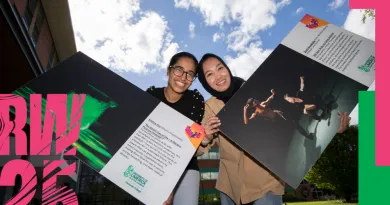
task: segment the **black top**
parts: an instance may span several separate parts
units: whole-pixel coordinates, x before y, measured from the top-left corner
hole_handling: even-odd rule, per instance
[[[204,113],[204,99],[202,95],[196,90],[187,90],[184,94],[177,102],[173,103],[168,102],[164,94],[164,87],[156,88],[152,86],[146,91],[158,99],[162,102],[179,112],[193,121],[199,124],[201,123]],[[194,155],[186,168],[186,170],[190,169],[195,170],[199,170],[198,163],[196,156]]]

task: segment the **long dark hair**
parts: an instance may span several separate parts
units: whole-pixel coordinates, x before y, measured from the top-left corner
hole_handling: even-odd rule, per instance
[[[211,53],[207,53],[201,58],[197,71],[198,74],[198,78],[204,89],[212,95],[221,100],[226,104],[227,102],[235,93],[242,85],[245,81],[241,78],[233,76],[230,69],[226,64],[220,57],[216,55]],[[226,91],[222,92],[217,91],[215,90],[207,83],[203,68],[203,63],[210,58],[215,58],[219,60],[225,67],[228,71],[231,79],[231,83],[229,87]]]

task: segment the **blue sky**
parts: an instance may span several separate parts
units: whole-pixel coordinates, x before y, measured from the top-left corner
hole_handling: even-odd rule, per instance
[[[166,86],[166,69],[170,56],[179,51],[187,51],[193,53],[199,60],[205,52],[212,52],[224,58],[235,75],[245,78],[249,77],[306,13],[316,16],[329,22],[374,40],[374,22],[370,21],[364,25],[360,24],[361,14],[358,10],[349,10],[347,0],[323,0],[319,1],[307,0],[215,0],[211,1],[191,0],[119,0],[115,1],[93,0],[69,0],[77,48],[102,64],[108,67],[134,84],[144,90],[151,85],[160,86]],[[195,81],[191,89],[199,89],[207,100],[210,95]]]

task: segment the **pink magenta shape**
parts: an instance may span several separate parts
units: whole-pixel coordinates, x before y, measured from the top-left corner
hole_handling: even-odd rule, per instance
[[[54,130],[54,122],[56,125],[56,135],[59,135],[59,133],[64,133],[66,129],[66,102],[67,98],[66,94],[58,95],[60,94],[50,94],[47,96],[47,100],[45,112],[44,117],[43,130],[42,127],[41,117],[42,109],[42,96],[39,94],[33,94],[30,101],[31,117],[31,134],[30,155],[50,155],[51,146],[52,138],[52,134]]]
[[[63,203],[65,205],[78,205],[77,195],[76,197],[73,193],[73,195],[69,195],[68,199],[64,200]]]
[[[61,192],[57,193],[59,194],[57,195],[46,202],[43,203],[43,205],[52,205],[59,203],[57,202],[62,202],[64,204],[69,204],[71,203],[66,203],[63,201],[66,201],[75,193],[71,190],[64,191],[66,187],[62,187],[64,188],[61,188]],[[74,204],[74,205],[78,204],[78,201],[76,201],[71,204]]]
[[[6,163],[1,172],[0,181],[0,186],[15,186],[15,180],[17,175],[20,175],[22,179],[21,189],[17,195],[12,198],[5,203],[6,205],[21,204],[28,204],[34,196],[36,191],[34,187],[37,185],[37,181],[35,168],[27,161],[19,159],[15,159],[10,161]],[[27,193],[32,190],[32,192],[28,194]]]
[[[57,176],[62,175],[60,176],[65,176],[74,175],[76,170],[76,164],[75,162],[58,172],[48,179],[43,183],[43,197],[42,195],[43,204],[51,204],[62,201],[65,201],[72,196],[75,195],[74,191],[70,189],[70,190],[65,191],[68,187],[63,186],[62,188],[58,189],[56,189]],[[54,160],[44,168],[43,173],[45,177],[49,174],[62,164],[63,164],[67,161],[64,160]],[[64,204],[78,204],[77,197],[76,200],[71,203],[68,202]],[[54,196],[52,199],[48,200],[50,197]],[[47,188],[50,187],[54,187],[50,189]]]
[[[79,134],[80,132],[81,122],[83,111],[83,105],[87,96],[84,94],[76,95],[78,94],[73,94],[72,99],[72,104],[70,114],[71,112],[70,117],[69,130],[67,135],[63,136],[57,136],[56,145],[56,152],[57,156],[59,154],[78,140]],[[76,149],[71,149],[64,155],[76,155]]]
[[[31,155],[50,155],[51,146],[52,140],[52,136],[54,129],[54,123],[55,127],[56,138],[66,134],[67,126],[67,94],[48,94],[47,99],[43,126],[42,130],[41,121],[41,95],[31,95],[31,127]]]
[[[390,13],[385,10],[390,9],[390,2],[383,0],[350,0],[349,5],[351,9],[375,9],[375,16],[376,14],[375,23],[376,24],[375,31],[376,34],[375,39],[376,66],[375,75],[375,93],[376,97],[375,110],[376,121],[375,124],[376,132],[375,153],[376,157],[375,161],[377,166],[390,166],[390,140],[386,123],[390,114],[390,110],[387,103],[390,98],[386,90],[390,84],[388,79],[390,76],[389,68],[390,64],[387,58],[387,48],[390,44],[390,41],[388,37],[388,24],[386,19],[390,19]]]
[[[9,94],[0,94],[0,155],[10,155],[10,138],[9,136],[11,132],[15,135],[16,149],[16,155],[27,155],[27,140],[26,133],[22,130],[26,124],[27,118],[27,107],[25,100],[21,97],[17,95]],[[15,117],[14,122],[10,121],[9,115],[11,106],[15,108]]]
[[[65,168],[61,170],[57,173],[48,179],[43,183],[43,190],[45,190],[54,183],[56,183],[57,177],[58,175],[65,176],[73,175],[75,173],[76,169],[76,162],[73,163],[69,165]],[[46,176],[56,168],[65,163],[67,161],[63,160],[53,160],[49,165],[45,167],[43,171],[44,175],[45,176]]]

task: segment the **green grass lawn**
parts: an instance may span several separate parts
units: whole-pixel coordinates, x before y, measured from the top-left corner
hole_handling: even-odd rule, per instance
[[[320,201],[316,202],[287,202],[283,204],[292,205],[357,205],[357,203],[343,203],[339,201]]]

